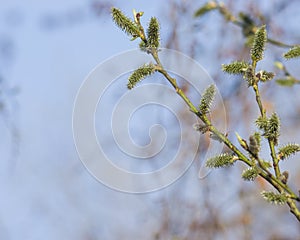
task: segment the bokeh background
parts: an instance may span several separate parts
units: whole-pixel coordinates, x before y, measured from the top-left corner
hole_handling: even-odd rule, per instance
[[[114,1],[94,0],[84,1],[74,0],[70,1],[44,0],[8,1],[0,0],[0,220],[0,239],[10,240],[25,239],[66,239],[79,240],[114,239],[300,239],[300,225],[289,212],[287,206],[274,206],[267,203],[260,197],[260,192],[270,187],[259,179],[253,183],[243,182],[240,176],[244,167],[240,164],[233,168],[214,171],[204,179],[197,178],[200,165],[204,162],[200,155],[207,145],[208,139],[204,139],[197,159],[185,175],[169,187],[153,193],[136,195],[119,192],[105,186],[92,177],[82,164],[77,154],[72,135],[72,110],[77,91],[88,73],[99,63],[121,52],[137,47],[137,41],[132,41],[113,24],[110,14],[110,6],[116,6],[129,16],[134,8],[145,12],[142,20],[145,24],[151,16],[157,16],[160,21],[162,46],[180,51],[197,60],[214,79],[223,98],[227,113],[228,135],[235,142],[234,131],[247,138],[254,130],[253,120],[257,115],[257,109],[251,92],[240,78],[226,75],[220,71],[221,64],[237,59],[247,58],[249,50],[244,44],[245,40],[239,27],[226,22],[218,12],[212,12],[201,18],[194,18],[193,14],[205,1],[182,0],[152,1]],[[300,1],[270,1],[227,1],[223,3],[236,15],[242,11],[267,24],[269,34],[272,38],[292,44],[300,43],[299,18]],[[277,111],[282,121],[281,143],[300,142],[299,135],[300,104],[297,84],[287,89],[272,82],[263,86],[262,93],[268,111]],[[300,187],[299,158],[295,156],[282,164],[282,168],[290,172],[290,183],[295,190]],[[288,49],[268,45],[265,61],[259,67],[280,73],[272,66],[275,60],[282,61],[281,54]],[[134,118],[136,126],[142,133],[134,132],[135,140],[145,143],[149,126],[143,131],[146,113]],[[292,60],[285,63],[293,76],[300,76],[299,61]],[[170,125],[171,117],[156,109],[152,118]],[[126,89],[126,78],[120,79],[120,88]],[[211,115],[218,118],[218,107]],[[187,115],[185,124],[193,125]],[[170,148],[170,153],[174,153],[174,148]]]

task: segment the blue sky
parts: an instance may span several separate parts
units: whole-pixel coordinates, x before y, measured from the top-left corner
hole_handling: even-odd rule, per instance
[[[122,51],[135,47],[135,43],[129,42],[127,36],[120,32],[112,22],[109,15],[98,17],[92,15],[88,4],[81,1],[7,1],[0,4],[0,34],[13,42],[13,57],[11,62],[4,61],[0,68],[4,78],[8,79],[7,88],[18,86],[20,92],[15,96],[7,96],[9,103],[18,108],[13,110],[10,117],[16,124],[20,133],[19,155],[11,157],[11,141],[10,130],[2,125],[1,130],[6,140],[1,141],[1,171],[1,194],[0,207],[0,239],[97,239],[112,239],[112,231],[116,237],[119,231],[134,231],[135,213],[145,214],[147,207],[140,197],[122,194],[111,190],[96,181],[86,170],[81,163],[74,145],[72,133],[72,113],[75,96],[82,82],[89,72],[100,62]],[[129,4],[118,4],[127,12],[131,13],[133,6],[147,9],[148,17],[157,13],[158,9],[153,2],[143,3],[136,1]],[[78,23],[74,23],[68,18],[77,13],[81,18]],[[13,165],[12,173],[7,171]]]

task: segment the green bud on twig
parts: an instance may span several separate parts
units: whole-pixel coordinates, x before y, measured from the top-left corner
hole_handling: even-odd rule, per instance
[[[273,192],[268,192],[264,191],[261,193],[264,199],[271,203],[278,204],[282,204],[286,203],[287,199],[286,195],[282,194],[278,194]]]
[[[146,64],[137,69],[132,73],[128,79],[128,83],[127,85],[128,89],[132,89],[135,85],[143,79],[150,75],[154,73],[156,69],[154,64],[150,63],[151,64]]]
[[[216,91],[215,86],[216,85],[212,84],[207,88],[206,88],[200,101],[199,108],[200,112],[205,115],[206,114],[210,112],[210,108],[212,103],[213,102]]]
[[[258,154],[260,150],[260,146],[256,139],[257,138],[253,135],[249,137],[249,150],[256,159],[258,156]]]
[[[266,128],[265,136],[269,139],[274,142],[275,145],[279,144],[278,143],[278,138],[280,134],[280,121],[276,113],[273,113],[268,121],[267,130]]]
[[[233,164],[237,159],[237,157],[227,153],[225,153],[211,158],[207,160],[206,165],[207,167],[212,168],[227,167],[233,165]]]
[[[235,133],[239,143],[244,149],[248,151],[249,148],[247,143],[246,140],[245,140],[241,137],[240,136],[236,131]]]
[[[289,51],[284,54],[283,53],[283,57],[285,57],[287,59],[295,58],[300,57],[300,46],[296,46],[292,48],[289,50]]]
[[[256,77],[260,80],[258,81],[264,82],[269,81],[273,79],[275,75],[273,72],[268,72],[264,70],[259,71],[257,74],[256,72]]]
[[[265,44],[267,40],[266,26],[264,25],[258,29],[255,34],[253,45],[251,49],[251,57],[253,62],[257,62],[263,59],[263,55],[265,48]]]
[[[268,119],[265,117],[258,117],[258,120],[257,118],[256,123],[259,129],[263,131],[263,136],[270,140],[274,142],[275,145],[279,144],[278,143],[278,138],[280,134],[280,121],[276,113],[273,113],[269,119]]]
[[[259,132],[255,132],[253,135],[253,136],[255,139],[257,146],[260,152],[261,144],[261,136]]]
[[[247,69],[248,69],[249,65],[249,64],[243,61],[236,61],[229,64],[222,64],[222,70],[227,73],[232,74],[244,74]]]
[[[298,144],[288,144],[284,146],[279,148],[278,157],[282,160],[286,159],[292,155],[297,154],[295,153],[300,152],[300,145]]]
[[[258,128],[263,131],[266,131],[268,124],[268,119],[265,117],[259,116],[255,122]]]
[[[245,169],[242,174],[242,178],[247,181],[253,181],[258,175],[258,171],[256,167],[250,167],[252,168]]]
[[[140,34],[140,32],[138,26],[130,19],[122,13],[122,11],[116,8],[113,8],[111,9],[112,17],[117,26],[121,29],[126,33],[134,38],[138,37]]]
[[[152,17],[149,24],[147,31],[147,46],[153,48],[158,48],[160,44],[159,24],[157,19],[154,17]]]

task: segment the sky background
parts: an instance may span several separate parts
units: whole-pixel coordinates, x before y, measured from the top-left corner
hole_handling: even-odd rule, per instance
[[[73,141],[72,124],[73,105],[78,89],[88,74],[96,65],[110,57],[136,47],[137,42],[130,42],[127,36],[116,27],[105,10],[112,5],[120,8],[129,16],[134,8],[145,11],[144,19],[148,19],[152,16],[160,16],[162,27],[167,19],[163,14],[169,8],[168,1],[114,1],[110,2],[98,1],[98,6],[104,6],[104,11],[97,14],[92,1],[67,0],[67,1],[50,0],[38,1],[34,0],[18,1],[14,0],[8,1],[0,0],[0,69],[1,85],[4,90],[0,96],[6,107],[0,119],[0,154],[0,239],[10,240],[25,239],[70,239],[74,240],[89,239],[149,239],[141,229],[159,229],[156,219],[161,218],[163,206],[160,201],[161,197],[173,197],[174,191],[183,183],[177,183],[161,192],[150,195],[134,195],[117,192],[103,185],[90,175],[80,161]],[[299,21],[285,19],[294,40],[300,38],[297,23]],[[292,89],[285,93],[277,105],[283,108],[282,103],[290,93],[297,94],[298,89]],[[209,71],[209,61],[212,56],[200,58],[199,62]],[[189,31],[189,20],[182,22],[182,30],[186,35]],[[218,39],[211,39],[211,45],[199,47],[207,51],[211,50]],[[272,8],[269,1],[261,1],[261,10]],[[295,10],[298,15],[296,7],[289,7],[288,12],[291,16]],[[297,232],[294,224],[285,231]],[[167,39],[167,31],[162,31],[162,40]],[[287,135],[296,137],[295,131],[290,131]],[[191,199],[201,199],[200,196],[190,195]],[[200,0],[195,8],[205,2]],[[296,70],[297,66],[291,65],[291,70]],[[185,176],[190,182],[197,181]],[[279,19],[286,15],[283,11]],[[204,26],[204,32],[209,26]],[[183,49],[187,54],[189,49]],[[235,212],[234,206],[230,209]]]
[[[7,81],[7,89],[16,88],[17,94],[6,94],[11,110],[7,121],[13,120],[17,126],[20,137],[17,155],[11,148],[16,143],[11,135],[11,129],[2,124],[0,187],[1,191],[0,210],[0,239],[117,239],[122,232],[136,232],[135,227],[136,220],[145,222],[157,216],[151,216],[147,203],[143,201],[143,196],[124,194],[111,190],[94,179],[83,166],[76,152],[72,132],[72,115],[74,100],[81,84],[89,72],[99,63],[116,54],[134,47],[136,43],[129,42],[127,36],[121,33],[115,26],[107,13],[97,17],[91,8],[92,2],[73,1],[1,1],[0,14],[1,39],[9,44],[6,48],[8,52],[1,60],[1,73]],[[115,3],[130,15],[133,7],[147,9],[147,17],[158,14],[159,9],[154,2],[146,2],[133,1],[129,4]],[[128,240],[133,236],[128,234]],[[139,220],[135,217],[139,213]],[[113,4],[105,2],[109,6]]]

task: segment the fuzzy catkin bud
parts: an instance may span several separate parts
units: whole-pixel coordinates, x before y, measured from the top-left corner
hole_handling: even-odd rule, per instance
[[[254,136],[250,136],[249,139],[249,151],[256,157],[258,156],[259,150],[259,146],[257,142],[255,137]]]
[[[243,171],[242,176],[242,178],[246,181],[253,181],[258,175],[258,169],[257,171],[256,167],[252,167],[250,168],[249,168]]]
[[[265,133],[266,137],[272,141],[273,141],[276,146],[278,144],[278,140],[280,133],[280,122],[279,118],[276,113],[273,113],[269,119],[268,122],[267,131]]]
[[[244,73],[248,68],[249,66],[250,65],[243,61],[235,61],[229,64],[223,64],[222,66],[222,70],[227,73],[232,74],[244,74]]]
[[[111,11],[113,20],[119,28],[123,30],[124,32],[133,37],[135,37],[139,36],[140,33],[138,28],[133,21],[123,14],[122,11],[116,8],[112,8]]]
[[[216,91],[215,85],[213,84],[212,84],[207,88],[206,88],[200,101],[199,108],[199,109],[202,114],[206,114],[209,113],[211,105],[214,99]]]
[[[152,74],[155,72],[155,68],[154,64],[150,63],[151,64],[146,64],[140,67],[134,71],[128,79],[128,83],[127,85],[128,89],[132,89],[135,85],[143,79]]]
[[[278,204],[282,204],[286,203],[287,199],[286,195],[282,194],[278,194],[273,192],[268,192],[264,191],[261,193],[264,199],[271,203]]]
[[[263,55],[265,48],[265,44],[267,40],[266,26],[264,25],[258,29],[255,34],[253,45],[251,49],[251,55],[252,61],[257,62],[263,59]]]
[[[286,59],[297,58],[295,57],[300,57],[300,46],[296,46],[292,48],[287,52],[283,55]]]
[[[264,70],[260,71],[256,74],[256,76],[261,82],[264,82],[269,81],[273,79],[275,75],[273,72],[268,72]]]
[[[154,48],[158,48],[160,43],[159,29],[159,25],[158,20],[154,17],[152,17],[149,24],[147,31],[147,37],[148,44],[147,42],[148,47]]]
[[[300,152],[300,146],[299,144],[295,144],[289,143],[291,144],[288,144],[284,146],[279,148],[278,157],[282,160],[286,159],[290,156],[297,153],[298,152]]]
[[[237,160],[235,156],[232,155],[227,153],[223,153],[223,154],[213,157],[207,160],[206,165],[207,167],[212,168],[227,167],[233,165],[233,163]]]

